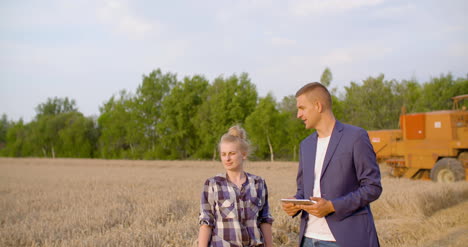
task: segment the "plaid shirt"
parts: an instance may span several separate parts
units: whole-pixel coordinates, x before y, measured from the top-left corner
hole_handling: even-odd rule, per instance
[[[214,176],[206,180],[201,197],[201,203],[199,221],[200,225],[205,224],[212,227],[212,234],[210,243],[212,247],[224,247],[263,246],[263,238],[259,227],[261,223],[273,223],[273,218],[269,211],[267,186],[265,182],[261,177],[246,173],[246,181],[240,189],[235,185],[227,180],[225,173]]]

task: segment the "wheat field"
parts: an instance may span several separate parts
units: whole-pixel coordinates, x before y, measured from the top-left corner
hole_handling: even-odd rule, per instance
[[[0,246],[162,246],[166,247],[194,246],[198,232],[197,224],[200,192],[205,179],[223,171],[220,162],[194,161],[142,161],[74,159],[22,159],[0,158]],[[428,181],[389,178],[387,168],[382,166],[383,194],[377,201],[371,204],[381,245],[385,247],[410,246],[468,246],[468,183],[438,184]],[[281,211],[279,199],[294,194],[297,162],[249,162],[246,166],[247,171],[265,178],[268,186],[271,211],[275,219],[273,230],[275,246],[297,246],[298,220],[288,217]]]

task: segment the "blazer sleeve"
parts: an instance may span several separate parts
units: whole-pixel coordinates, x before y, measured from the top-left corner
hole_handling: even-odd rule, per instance
[[[360,129],[358,137],[352,146],[352,160],[355,169],[357,181],[357,189],[341,197],[332,200],[335,209],[335,213],[341,220],[351,215],[360,209],[368,205],[373,201],[379,198],[382,192],[381,177],[379,167],[376,161],[375,153],[371,144],[367,133],[364,129]]]

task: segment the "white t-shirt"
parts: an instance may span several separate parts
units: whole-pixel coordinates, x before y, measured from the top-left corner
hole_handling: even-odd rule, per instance
[[[328,241],[336,241],[326,221],[325,217],[319,218],[315,216],[309,214],[309,218],[307,224],[305,235],[306,237],[311,238]],[[315,197],[321,197],[320,179],[324,161],[325,156],[330,139],[330,136],[323,138],[318,138],[316,154],[315,165],[315,175],[313,195]]]

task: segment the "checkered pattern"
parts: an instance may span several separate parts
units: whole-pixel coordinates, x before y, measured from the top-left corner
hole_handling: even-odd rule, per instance
[[[212,236],[210,246],[214,247],[251,246],[263,245],[263,239],[259,227],[261,223],[267,223],[272,224],[273,218],[269,211],[267,186],[265,182],[261,177],[246,173],[247,180],[240,188],[228,181],[224,172],[206,180],[201,197],[201,204],[199,221],[200,225],[205,224],[212,227]]]

